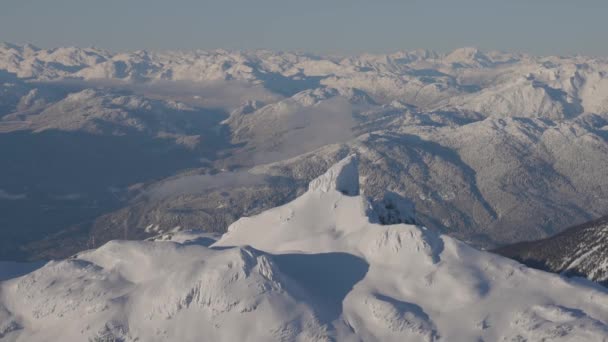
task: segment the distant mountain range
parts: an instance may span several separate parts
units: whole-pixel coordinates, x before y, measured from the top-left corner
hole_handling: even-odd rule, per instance
[[[290,201],[305,191],[308,183],[335,162],[354,152],[360,156],[361,190],[376,201],[392,196],[416,208],[418,222],[482,248],[551,236],[568,227],[600,217],[608,208],[608,59],[552,56],[542,57],[464,48],[445,54],[421,50],[380,55],[334,56],[268,51],[142,51],[115,53],[93,48],[38,48],[4,43],[0,45],[0,151],[5,167],[0,168],[0,260],[62,258],[117,238],[141,239],[180,227],[222,232],[234,221]]]

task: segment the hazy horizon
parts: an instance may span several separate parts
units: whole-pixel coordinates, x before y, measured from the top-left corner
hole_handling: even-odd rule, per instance
[[[354,55],[364,53],[387,53],[406,50],[427,49],[442,53],[461,47],[475,47],[485,51],[494,50],[528,53],[534,55],[573,55],[608,56],[608,47],[598,43],[606,31],[604,18],[608,11],[608,2],[592,0],[577,2],[539,0],[533,3],[517,0],[508,2],[469,0],[456,2],[444,0],[430,1],[383,1],[373,2],[336,0],[330,3],[314,0],[299,3],[270,0],[247,2],[242,0],[197,2],[186,0],[173,2],[133,0],[126,3],[112,0],[101,3],[86,3],[73,0],[59,0],[51,3],[39,0],[16,1],[7,0],[0,11],[0,30],[4,33],[0,40],[17,44],[31,43],[44,49],[62,46],[97,47],[113,51],[140,50],[183,50],[204,49],[303,51],[319,54]]]

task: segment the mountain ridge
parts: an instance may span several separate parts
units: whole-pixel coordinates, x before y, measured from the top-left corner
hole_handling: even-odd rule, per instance
[[[379,341],[516,340],[573,340],[602,341],[608,334],[608,324],[602,316],[608,309],[608,294],[604,289],[532,269],[497,255],[479,251],[431,229],[407,224],[380,225],[370,222],[368,215],[369,202],[363,197],[340,192],[343,184],[352,185],[359,177],[353,171],[357,160],[351,156],[331,168],[304,194],[288,204],[236,222],[225,235],[215,241],[196,232],[180,231],[160,236],[153,241],[112,241],[95,250],[84,251],[70,259],[52,262],[27,275],[0,283],[0,334],[11,341],[61,339],[67,341],[117,339],[132,341],[198,340],[208,338],[218,341],[246,338],[254,340],[344,341],[356,340]],[[67,319],[73,324],[61,325]]]

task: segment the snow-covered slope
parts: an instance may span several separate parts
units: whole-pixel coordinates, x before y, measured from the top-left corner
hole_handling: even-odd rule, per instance
[[[205,113],[176,101],[167,101],[155,100],[135,95],[96,89],[87,89],[69,94],[65,98],[46,106],[37,103],[39,93],[38,89],[34,89],[21,99],[20,104],[24,109],[3,117],[0,123],[11,122],[15,125],[20,122],[20,129],[25,129],[40,132],[51,130],[84,132],[99,135],[119,135],[140,134],[159,138],[172,139],[179,143],[193,147],[199,143],[205,130],[209,130],[209,126],[219,121],[221,116],[212,112]]]
[[[496,252],[507,257],[513,258],[530,266],[554,272],[563,273],[567,275],[581,276],[608,286],[608,216],[570,228],[552,237],[538,241],[524,242],[499,248]]]
[[[584,109],[564,92],[550,87],[533,79],[521,77],[474,93],[448,99],[448,107],[452,107],[469,110],[481,113],[486,113],[496,117],[546,117],[552,119],[560,119],[577,116]]]
[[[242,219],[231,226],[228,233],[211,245],[210,237],[190,233],[165,236],[157,241],[128,242],[115,241],[63,261],[54,261],[25,276],[0,283],[0,338],[7,341],[90,340],[154,341],[235,340],[264,341],[522,341],[605,341],[608,337],[608,294],[605,290],[526,267],[497,255],[478,251],[458,241],[422,227],[404,224],[382,226],[369,203],[360,195],[356,156],[348,156],[311,183],[307,192],[292,202],[252,217]]]

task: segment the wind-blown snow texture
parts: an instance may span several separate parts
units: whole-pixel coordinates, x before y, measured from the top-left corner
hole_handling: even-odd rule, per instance
[[[310,184],[309,190],[294,201],[252,217],[239,219],[218,241],[190,232],[164,235],[156,241],[113,241],[96,250],[86,251],[68,260],[52,262],[25,276],[0,283],[0,339],[8,341],[109,341],[193,341],[197,340],[228,341],[539,341],[605,341],[608,337],[608,293],[603,288],[570,281],[556,275],[534,270],[500,256],[476,250],[458,241],[423,227],[403,224],[384,226],[371,223],[368,217],[372,206],[359,193],[357,158],[350,155]]]
[[[6,258],[64,257],[80,249],[96,247],[112,238],[146,238],[151,226],[156,231],[169,231],[178,226],[223,232],[239,216],[255,214],[292,199],[329,166],[352,152],[360,155],[361,190],[377,203],[388,193],[412,200],[419,222],[476,245],[487,247],[550,236],[568,227],[608,214],[608,61],[603,58],[538,56],[482,51],[465,47],[444,55],[422,50],[381,55],[331,56],[265,51],[177,51],[113,53],[93,48],[65,48],[47,49],[5,44],[0,45],[0,151],[11,168],[0,168],[0,212],[14,229],[14,237],[0,242]],[[61,216],[54,213],[70,202],[78,209]],[[217,174],[218,183],[235,185],[212,189],[213,174]],[[174,187],[200,178],[201,186]],[[67,196],[80,196],[80,200],[57,202]]]

